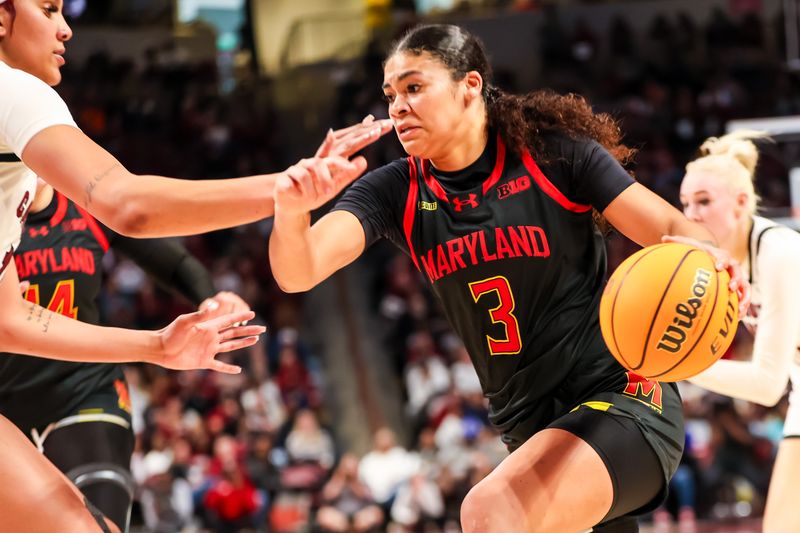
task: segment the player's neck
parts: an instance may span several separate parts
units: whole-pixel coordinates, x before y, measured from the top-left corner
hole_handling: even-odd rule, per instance
[[[721,243],[723,248],[728,250],[736,261],[743,263],[748,257],[750,245],[750,233],[753,222],[752,217],[748,217],[745,222],[738,224],[727,243]]]
[[[480,120],[473,117],[466,116],[461,122],[462,128],[452,136],[451,140],[442,152],[442,156],[431,158],[432,165],[437,169],[448,172],[462,170],[478,160],[485,150],[488,139],[488,128],[486,119]]]

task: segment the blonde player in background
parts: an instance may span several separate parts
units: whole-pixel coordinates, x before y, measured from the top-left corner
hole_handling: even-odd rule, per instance
[[[766,533],[800,531],[800,515],[796,508],[796,480],[800,467],[800,330],[800,235],[791,229],[756,215],[758,198],[754,190],[753,178],[759,152],[752,140],[764,137],[763,132],[733,132],[721,138],[709,138],[700,148],[702,156],[687,165],[680,192],[681,203],[688,218],[705,226],[715,237],[719,245],[741,263],[751,285],[751,306],[742,321],[754,334],[752,359],[745,361],[722,360],[689,381],[714,392],[769,406],[777,404],[786,390],[787,382],[791,382],[790,402],[784,427],[784,438],[780,445],[769,489],[763,526]]]
[[[273,214],[272,187],[278,175],[294,176],[304,168],[315,168],[315,186],[324,191],[338,190],[361,174],[367,166],[364,158],[346,158],[390,130],[389,122],[371,121],[329,135],[315,158],[301,162],[284,173],[231,180],[192,182],[153,176],[135,176],[79,130],[62,99],[49,87],[60,83],[66,43],[73,35],[62,14],[63,0],[0,0],[0,309],[0,350],[84,362],[113,362],[145,361],[176,369],[207,368],[224,372],[239,372],[238,368],[215,359],[216,354],[254,344],[263,327],[235,325],[253,318],[251,312],[224,314],[211,310],[181,316],[163,330],[150,332],[98,327],[71,320],[22,299],[16,269],[12,257],[20,237],[20,229],[33,199],[37,174],[119,234],[136,237],[193,234],[259,220]],[[58,531],[64,533],[117,529],[96,513],[88,511],[79,491],[50,463],[46,461],[9,421],[0,415],[0,529],[17,533]]]

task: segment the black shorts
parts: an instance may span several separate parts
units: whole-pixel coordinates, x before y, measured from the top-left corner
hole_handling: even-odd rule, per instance
[[[88,395],[83,401],[68,412],[59,413],[60,417],[41,427],[19,427],[40,449],[50,434],[60,429],[88,422],[104,422],[122,427],[129,432],[131,431],[131,410],[127,384],[121,380],[117,380],[114,384],[110,384]]]
[[[570,412],[552,422],[548,427],[569,431],[591,445],[603,460],[611,477],[614,494],[611,508],[601,523],[623,516],[644,514],[658,507],[666,497],[669,480],[679,465],[685,440],[681,399],[674,384],[646,382],[627,386],[624,393],[607,392],[596,394],[576,407]]]

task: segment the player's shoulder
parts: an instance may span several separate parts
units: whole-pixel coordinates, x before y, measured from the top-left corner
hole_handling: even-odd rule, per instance
[[[362,178],[356,181],[356,185],[363,183],[368,184],[379,184],[389,182],[397,183],[398,182],[408,182],[411,174],[410,170],[411,164],[408,158],[402,158],[393,161],[387,164],[367,172]]]
[[[758,241],[756,244],[759,262],[785,262],[800,267],[800,233],[789,227],[761,217],[753,217],[753,227],[754,238]]]
[[[23,95],[29,98],[38,93],[48,93],[57,94],[53,89],[40,79],[22,70],[14,68],[1,61],[0,62],[0,85],[3,85],[4,91],[9,91],[12,97],[16,94]]]
[[[574,136],[558,130],[543,131],[540,137],[543,146],[546,153],[550,156],[556,158],[575,159],[573,158],[589,155],[601,146],[597,141],[589,137],[581,136]]]

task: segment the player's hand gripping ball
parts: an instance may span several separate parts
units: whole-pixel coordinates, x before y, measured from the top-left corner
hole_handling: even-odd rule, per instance
[[[732,341],[738,324],[738,295],[729,289],[730,275],[725,271],[716,271],[714,258],[706,251],[682,243],[665,243],[646,247],[626,259],[611,276],[602,296],[600,307],[600,321],[603,337],[612,354],[624,367],[651,380],[662,381],[679,381],[695,375],[709,367],[723,355]]]

